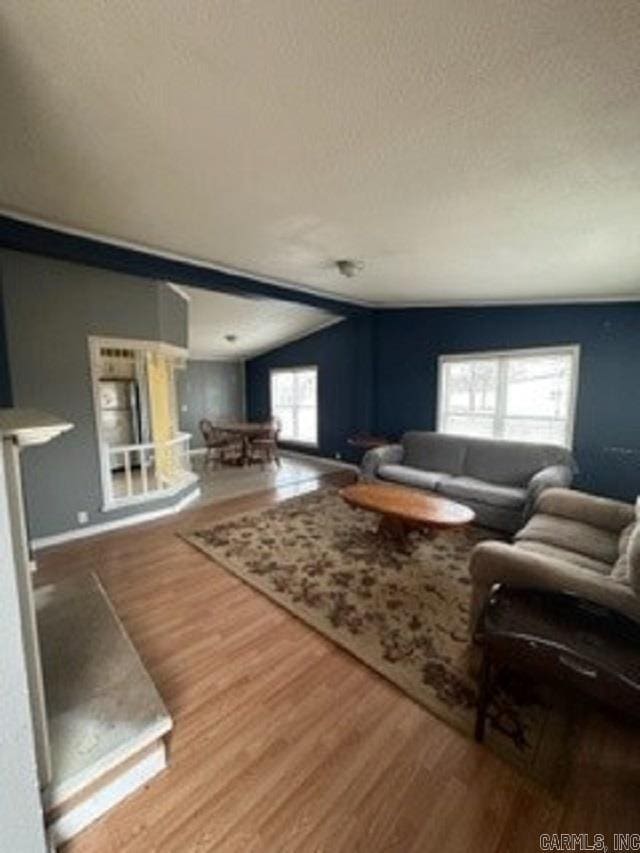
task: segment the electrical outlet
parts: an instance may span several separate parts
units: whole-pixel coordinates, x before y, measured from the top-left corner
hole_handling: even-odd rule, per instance
[[[79,511],[77,514],[77,519],[79,524],[87,524],[89,520],[88,512],[86,511]]]

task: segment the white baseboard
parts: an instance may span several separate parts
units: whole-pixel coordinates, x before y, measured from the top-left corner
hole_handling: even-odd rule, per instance
[[[33,551],[100,534],[106,532],[155,520],[165,516],[177,513],[200,497],[201,491],[199,487],[190,492],[173,505],[155,510],[133,514],[119,519],[72,529],[58,534],[32,539],[30,544]]]
[[[306,453],[302,451],[297,451],[281,448],[281,455],[296,457],[303,459],[317,459],[331,463],[336,466],[350,470],[355,471],[359,470],[357,465],[328,457],[320,456],[318,454]],[[207,449],[203,447],[201,448],[192,448],[189,452],[192,456],[205,454]]]
[[[87,800],[82,802],[50,824],[48,831],[49,840],[55,846],[61,845],[76,835],[143,785],[167,767],[165,744],[161,741],[157,747],[139,762],[97,792]]]
[[[194,472],[190,472],[175,485],[170,487],[166,487],[160,492],[146,494],[142,493],[123,498],[113,498],[109,501],[105,501],[102,507],[102,511],[106,513],[148,504],[155,500],[171,498],[178,494],[183,493],[188,486],[198,482],[199,476]]]
[[[307,460],[318,460],[330,463],[335,466],[341,468],[355,472],[360,471],[357,465],[328,457],[321,456],[317,454],[307,453],[300,451],[295,451],[283,448],[281,450],[281,456],[290,456],[295,458],[299,458]]]

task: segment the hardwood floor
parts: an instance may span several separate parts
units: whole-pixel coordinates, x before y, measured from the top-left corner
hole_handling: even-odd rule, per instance
[[[540,833],[563,832],[605,833],[611,849],[613,832],[640,832],[640,730],[625,721],[591,711],[580,734],[569,782],[560,798],[552,795],[434,717],[372,671],[209,560],[174,534],[213,519],[269,504],[319,485],[320,481],[239,498],[217,506],[205,506],[171,519],[49,550],[39,556],[38,584],[96,570],[174,718],[169,770],[66,846],[73,853],[112,853],[204,853],[208,851],[403,851],[475,851],[538,851]],[[322,478],[324,482],[343,483],[352,477],[343,472]]]

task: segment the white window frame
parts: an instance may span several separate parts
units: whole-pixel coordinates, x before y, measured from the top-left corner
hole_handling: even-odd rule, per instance
[[[438,360],[437,413],[437,432],[443,432],[445,415],[444,406],[444,367],[447,363],[486,359],[490,361],[516,357],[559,355],[570,355],[572,364],[570,392],[569,393],[569,408],[563,446],[572,449],[573,442],[579,380],[580,354],[580,345],[572,344],[545,347],[458,353],[439,355]],[[505,417],[504,408],[505,404],[504,383],[500,377],[505,361],[499,361],[499,372],[495,421],[499,421]],[[494,436],[495,440],[510,440],[503,439],[499,436]]]
[[[304,447],[318,448],[319,444],[320,424],[319,399],[319,369],[317,365],[312,364],[308,365],[299,365],[288,367],[271,368],[269,372],[269,409],[272,418],[278,416],[274,413],[273,402],[273,378],[275,374],[292,373],[296,373],[314,371],[316,376],[315,389],[316,434],[316,442],[310,442],[289,438],[282,438],[281,441],[286,444],[293,444]],[[296,406],[293,406],[295,420]]]

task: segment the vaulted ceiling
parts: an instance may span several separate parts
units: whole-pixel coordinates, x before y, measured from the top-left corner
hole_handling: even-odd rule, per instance
[[[4,0],[0,13],[0,206],[3,210],[363,302],[381,304],[638,296],[640,290],[640,4],[637,0],[334,0],[197,0],[186,2]],[[333,263],[342,257],[362,260],[365,266],[353,279],[339,275]]]
[[[265,298],[238,297],[209,291],[195,287],[180,287],[180,291],[189,299],[189,354],[192,359],[228,359],[233,360],[250,358],[337,322],[340,318],[312,307]]]

